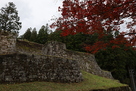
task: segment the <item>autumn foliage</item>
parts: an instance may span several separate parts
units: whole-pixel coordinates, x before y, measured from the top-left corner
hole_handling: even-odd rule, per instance
[[[85,45],[85,49],[93,53],[95,53],[99,51],[99,50],[103,50],[108,46],[112,47],[113,49],[115,48],[119,48],[120,46],[118,45],[122,44],[126,46],[126,47],[135,45],[136,37],[134,33],[136,33],[136,24],[136,0],[83,0],[85,1],[79,0],[64,0],[63,3],[63,8],[59,7],[59,11],[60,11],[62,16],[57,19],[51,26],[52,27],[56,27],[59,29],[57,30],[62,30],[62,35],[65,36],[72,34],[73,35],[77,33],[81,33],[93,35],[95,33],[99,34],[98,35],[98,40],[92,45]],[[119,31],[120,30],[120,26],[118,26],[124,22],[123,18],[128,18],[128,17],[132,19],[132,21],[127,24],[129,31],[124,30],[123,32]],[[105,41],[104,38],[106,36],[110,36],[108,35],[112,35],[112,38],[108,39],[108,41]],[[123,37],[126,35],[127,33],[127,37]]]

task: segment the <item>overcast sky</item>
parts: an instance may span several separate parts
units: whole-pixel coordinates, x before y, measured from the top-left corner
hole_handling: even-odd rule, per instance
[[[21,23],[22,21],[22,29],[19,31],[21,36],[28,28],[32,27],[33,29],[35,26],[38,31],[40,29],[42,25],[46,25],[46,23],[51,24],[53,21],[50,20],[54,17],[59,17],[60,15],[60,13],[58,11],[58,7],[62,5],[62,1],[64,0],[0,0],[0,8],[3,7],[5,7],[6,4],[8,4],[8,2],[13,2],[15,4],[19,14],[20,20]]]
[[[24,33],[27,29],[31,27],[32,28],[36,28],[38,32],[38,30],[42,27],[40,26],[45,25],[48,23],[49,25],[54,22],[50,20],[53,18],[58,18],[60,16],[60,12],[58,12],[58,7],[61,6],[62,6],[62,1],[64,0],[0,0],[0,8],[3,7],[5,7],[6,4],[8,4],[8,2],[13,2],[15,4],[19,14],[20,20],[21,23],[22,21],[22,28],[19,32],[20,35],[24,34]],[[126,30],[126,28],[125,23],[121,26],[121,30]]]

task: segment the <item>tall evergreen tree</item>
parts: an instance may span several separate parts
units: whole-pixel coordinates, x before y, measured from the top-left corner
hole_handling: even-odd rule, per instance
[[[84,48],[83,49],[85,43],[91,43],[92,40],[95,40],[93,39],[91,39],[91,35],[80,33],[74,35],[62,36],[61,35],[62,31],[58,30],[60,31],[57,30],[55,31],[50,34],[49,35],[49,41],[57,41],[65,43],[68,49],[76,51],[81,51],[81,52],[85,51]],[[90,38],[91,40],[89,40]]]
[[[47,42],[48,40],[48,32],[49,28],[47,23],[45,27],[44,24],[39,31],[38,34],[37,39],[37,43],[39,43],[43,44]]]
[[[19,29],[20,31],[21,26],[21,22],[19,22],[20,18],[18,15],[18,11],[17,11],[14,3],[13,2],[9,2],[7,6],[6,4],[6,7],[2,7],[0,10],[0,29],[6,31],[13,31],[18,32]]]
[[[36,28],[34,28],[31,33],[30,40],[31,41],[36,42],[37,38],[37,33]]]
[[[30,41],[31,34],[32,28],[28,28],[26,32],[24,33],[23,38],[29,40]]]
[[[50,33],[48,37],[48,41],[54,41],[63,42],[64,38],[65,37],[61,36],[61,31],[55,31],[51,33]]]

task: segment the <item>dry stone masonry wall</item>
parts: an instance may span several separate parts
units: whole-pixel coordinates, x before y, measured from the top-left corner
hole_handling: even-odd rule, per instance
[[[78,64],[80,65],[80,69],[84,70],[90,73],[104,77],[108,78],[113,79],[113,78],[110,72],[106,71],[104,71],[100,68],[95,59],[94,55],[80,52],[72,51],[66,49],[66,45],[62,43],[54,41],[53,41],[46,43],[43,47],[42,51],[44,55],[49,55],[65,58],[70,59],[77,60]]]
[[[0,82],[6,82],[11,83],[22,82],[39,81],[49,81],[58,82],[67,83],[76,82],[80,82],[83,80],[82,75],[82,74],[80,71],[79,67],[77,63],[77,61],[63,58],[47,56],[35,56],[33,55],[31,56],[23,54],[10,54],[8,55],[0,55]]]
[[[29,53],[29,51],[24,49],[17,46],[18,52],[21,53],[33,55],[43,55],[54,56],[62,58],[73,59],[71,60],[76,60],[78,64],[79,65],[81,70],[84,70],[90,73],[104,77],[108,78],[113,79],[113,78],[110,72],[106,71],[104,71],[100,68],[95,59],[94,55],[87,53],[78,52],[69,50],[66,49],[66,45],[63,43],[55,41],[51,41],[47,43],[46,44],[41,46],[42,45],[38,45],[41,47],[40,51],[36,52],[34,52],[31,50],[30,51]],[[19,45],[19,42],[21,43],[22,41],[18,41],[17,45],[18,43]],[[31,47],[29,48],[26,49],[31,49]]]
[[[0,55],[7,54],[11,54],[16,52],[16,35],[15,34],[4,31],[0,31]]]
[[[104,71],[100,68],[95,60],[95,59],[94,55],[90,54],[77,52],[68,50],[66,49],[66,45],[62,43],[53,41],[49,42],[44,45],[36,44],[30,44],[24,41],[16,41],[16,35],[7,32],[1,31],[0,32],[0,83],[5,83],[3,82],[10,83],[22,82],[39,81],[48,81],[68,83],[75,82],[80,82],[83,80],[81,71],[79,70],[84,70],[93,74],[113,79],[113,78],[110,72]],[[130,91],[129,87],[125,87],[117,88],[113,88],[105,90],[104,89],[96,90],[89,90],[92,91]],[[25,44],[25,46],[21,46]]]
[[[25,45],[24,48],[20,50],[17,46],[16,48],[16,35],[13,34],[5,31],[1,31],[3,32],[0,32],[0,54],[0,82],[7,82],[9,83],[14,82],[14,83],[18,82],[37,81],[46,81],[65,82],[79,82],[83,80],[82,78],[82,74],[80,71],[80,69],[77,62],[75,60],[64,58],[55,57],[51,56],[47,56],[41,53],[42,51],[42,44],[40,47],[39,46],[39,44],[35,44],[35,43],[32,44],[24,41],[22,45],[20,45],[21,47],[24,45]],[[34,50],[38,47],[40,48],[38,50]],[[24,43],[28,43],[27,44],[26,46]],[[22,50],[24,49],[25,47],[25,50]],[[39,52],[41,54],[38,54]],[[32,48],[35,47],[36,47],[36,48]],[[27,53],[26,51],[27,49]],[[38,53],[36,53],[37,51]],[[41,56],[42,55],[44,56]]]

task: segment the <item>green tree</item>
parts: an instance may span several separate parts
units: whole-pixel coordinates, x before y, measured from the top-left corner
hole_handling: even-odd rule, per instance
[[[19,29],[20,31],[21,26],[21,22],[19,22],[20,18],[18,15],[18,11],[17,11],[14,3],[13,2],[9,2],[7,6],[6,4],[6,7],[2,7],[0,10],[0,29],[6,31],[18,32]]]
[[[84,49],[84,45],[88,36],[88,35],[81,33],[80,33],[73,35],[69,35],[65,37],[64,38],[63,42],[65,43],[68,49],[76,51],[82,51],[80,52],[86,51]]]
[[[84,47],[84,43],[87,43],[91,40],[88,40],[90,37],[91,36],[86,34],[80,33],[74,35],[62,36],[61,35],[62,31],[58,30],[60,31],[57,30],[53,32],[49,35],[49,41],[57,41],[62,42],[66,44],[67,48],[68,49],[76,51],[81,51],[81,52],[85,51],[83,47]]]
[[[129,78],[128,74],[128,70],[129,68],[133,68],[133,70],[135,66],[136,68],[136,59],[135,54],[136,56],[136,51],[131,48],[127,50],[124,50],[123,46],[122,48],[114,48],[114,50],[111,48],[105,49],[107,50],[102,50],[95,54],[97,61],[99,65],[102,69],[110,71],[115,79],[117,79],[124,83],[130,83],[128,82],[127,81],[128,77]]]
[[[31,34],[32,28],[28,28],[26,32],[24,33],[23,38],[29,40],[30,41]]]
[[[45,44],[48,40],[48,34],[49,28],[47,23],[45,27],[44,24],[39,31],[38,33],[37,40],[36,42],[41,44]]]
[[[37,38],[37,33],[36,28],[34,28],[31,33],[30,40],[31,41],[36,42]]]
[[[55,32],[51,32],[48,37],[48,41],[54,41],[63,42],[64,39],[63,38],[60,34],[61,34],[61,31],[53,31]]]

